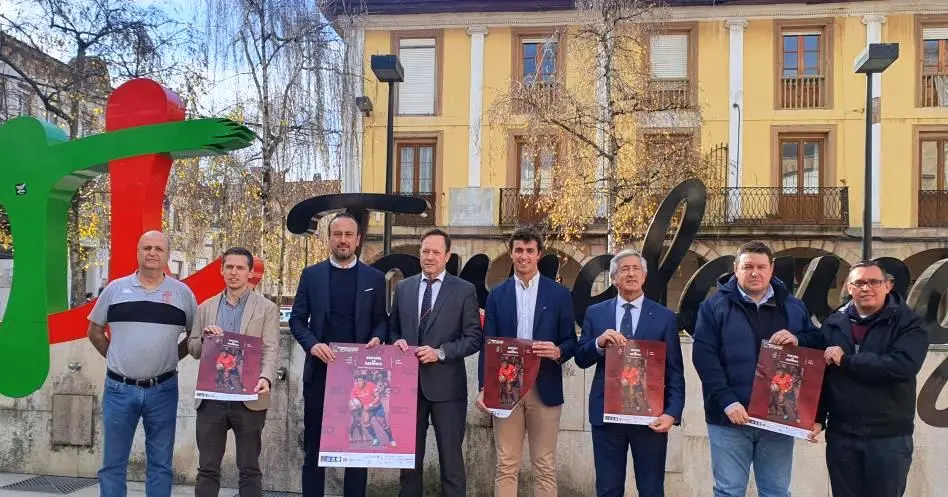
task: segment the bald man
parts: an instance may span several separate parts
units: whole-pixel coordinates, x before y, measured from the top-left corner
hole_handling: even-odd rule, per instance
[[[177,362],[187,354],[187,338],[197,307],[195,296],[186,285],[164,274],[169,255],[169,238],[161,232],[149,231],[140,238],[138,245],[138,270],[131,275],[111,281],[102,292],[88,318],[90,322],[88,333],[91,343],[107,361],[107,367],[103,399],[103,462],[98,474],[101,497],[126,497],[127,466],[133,439],[140,419],[144,427],[146,450],[146,494],[150,497],[170,497],[172,487],[172,452],[174,443],[178,395]],[[104,331],[107,324],[111,330],[108,336]]]

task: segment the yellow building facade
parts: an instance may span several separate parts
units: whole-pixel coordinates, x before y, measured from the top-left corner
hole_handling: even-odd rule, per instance
[[[899,43],[899,59],[875,80],[874,99],[881,112],[872,129],[875,157],[872,163],[874,256],[892,256],[905,260],[914,273],[948,254],[948,19],[948,1],[883,0],[860,2],[730,2],[722,6],[700,1],[672,2],[658,13],[663,29],[651,42],[652,77],[688,89],[700,111],[700,119],[678,118],[681,133],[695,137],[703,150],[722,152],[721,173],[726,178],[728,213],[709,212],[689,260],[695,267],[755,237],[771,242],[778,254],[795,256],[802,264],[817,255],[834,252],[850,264],[859,260],[865,184],[866,76],[854,72],[854,61],[870,42]],[[388,85],[377,81],[370,67],[372,55],[397,54],[407,77],[395,92],[395,192],[425,196],[433,208],[426,217],[395,217],[395,251],[415,252],[418,234],[434,224],[453,233],[461,258],[484,252],[498,262],[491,274],[505,275],[503,240],[514,226],[528,221],[522,199],[525,181],[538,180],[543,174],[544,157],[525,158],[517,143],[517,126],[492,119],[491,108],[510,83],[532,71],[540,81],[548,71],[570,80],[571,60],[547,44],[551,34],[584,22],[569,2],[551,1],[548,9],[514,11],[521,2],[455,2],[447,8],[440,2],[367,2],[368,14],[359,18],[345,34],[358,49],[353,68],[365,77],[358,90],[373,102],[373,111],[356,117],[361,121],[358,149],[343,184],[347,191],[384,192]],[[583,261],[606,250],[602,227],[592,226],[583,240],[569,244],[554,242],[553,249],[564,256],[564,280],[571,280]],[[373,240],[366,252],[372,259],[379,244]]]

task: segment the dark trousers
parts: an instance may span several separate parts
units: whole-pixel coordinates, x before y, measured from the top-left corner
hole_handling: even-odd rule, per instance
[[[855,437],[829,432],[827,436],[826,458],[833,497],[902,497],[905,491],[908,472],[911,465],[914,447],[912,436],[908,435],[892,437]]]
[[[429,417],[434,428],[439,458],[441,489],[440,496],[445,497],[463,497],[466,493],[466,477],[462,449],[466,425],[467,399],[439,402],[433,402],[426,399],[419,389],[418,398],[416,434],[416,456],[415,469],[401,470],[399,497],[422,497],[424,492],[423,483],[424,460]]]
[[[303,497],[325,497],[325,468],[318,466],[318,456],[320,443],[325,387],[325,375],[315,375],[312,382],[304,384],[303,390],[304,404],[304,462],[302,468],[302,485]],[[365,497],[367,482],[367,468],[346,468],[344,474],[343,497]]]
[[[637,490],[640,497],[664,497],[665,466],[668,437],[667,433],[657,433],[647,426],[605,423],[601,426],[592,426],[592,435],[596,481],[596,493],[598,497],[622,497],[624,493],[628,453],[631,448]]]
[[[196,425],[196,439],[199,452],[199,465],[195,488],[195,497],[217,497],[220,489],[220,471],[221,463],[226,447],[228,430],[233,430],[236,444],[236,461],[239,473],[239,487],[240,497],[262,497],[262,475],[259,465],[259,457],[261,450],[261,438],[266,418],[266,410],[252,411],[241,402],[228,402],[205,399],[197,410]]]

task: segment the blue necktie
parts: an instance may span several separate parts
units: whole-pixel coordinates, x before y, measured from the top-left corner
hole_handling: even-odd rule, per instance
[[[431,312],[432,290],[432,285],[435,280],[431,280],[426,278],[422,280],[426,283],[426,286],[422,301],[420,314],[418,334],[420,339],[426,329]]]
[[[631,311],[634,305],[630,303],[624,303],[623,307],[625,311],[620,324],[620,331],[626,338],[630,338],[634,337],[635,328],[632,316]]]

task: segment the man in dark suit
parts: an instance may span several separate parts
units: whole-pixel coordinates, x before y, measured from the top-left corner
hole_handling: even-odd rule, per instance
[[[530,454],[534,475],[535,497],[557,497],[556,462],[556,449],[563,396],[561,365],[572,357],[576,346],[576,337],[573,306],[569,290],[554,281],[539,274],[538,263],[543,251],[543,241],[537,232],[529,229],[518,229],[507,243],[514,266],[514,276],[492,290],[486,302],[484,337],[506,337],[534,340],[533,350],[541,359],[534,387],[522,398],[508,418],[493,418],[494,435],[497,454],[494,496],[499,497],[516,497],[524,436],[529,434]],[[481,390],[477,402],[478,406],[486,410],[483,402],[484,364],[483,351],[479,365],[479,383]]]
[[[646,298],[642,289],[647,273],[646,262],[637,251],[623,250],[614,256],[610,264],[610,276],[618,292],[618,296],[590,307],[586,310],[580,343],[575,356],[576,365],[584,369],[596,364],[596,370],[589,396],[589,419],[591,424],[596,476],[597,497],[621,497],[624,493],[628,451],[631,449],[638,495],[642,497],[663,497],[668,432],[674,424],[680,424],[685,398],[685,385],[683,363],[676,316],[672,311]],[[609,347],[625,345],[629,339],[660,341],[666,342],[664,409],[649,426],[604,423],[604,409],[604,375],[605,367],[604,350]]]
[[[291,332],[307,354],[303,375],[305,459],[302,469],[302,488],[304,497],[324,497],[325,470],[318,463],[327,366],[335,357],[329,346],[329,342],[346,343],[367,343],[369,347],[383,343],[386,337],[385,284],[384,274],[358,260],[356,250],[361,241],[361,232],[357,220],[346,212],[335,216],[329,226],[330,259],[303,269],[289,321]],[[367,469],[350,468],[345,470],[344,497],[362,497],[366,495]]]
[[[420,363],[416,439],[416,464],[414,469],[401,471],[399,496],[404,497],[421,497],[423,493],[423,464],[426,438],[430,416],[437,442],[441,475],[441,495],[445,497],[464,496],[466,492],[466,477],[462,452],[462,446],[466,425],[467,399],[467,378],[464,359],[480,350],[483,339],[475,287],[468,282],[446,273],[445,267],[450,255],[451,240],[447,232],[434,228],[422,236],[420,254],[422,273],[400,281],[396,287],[389,324],[391,341],[405,352],[408,346],[417,346],[416,355]]]

